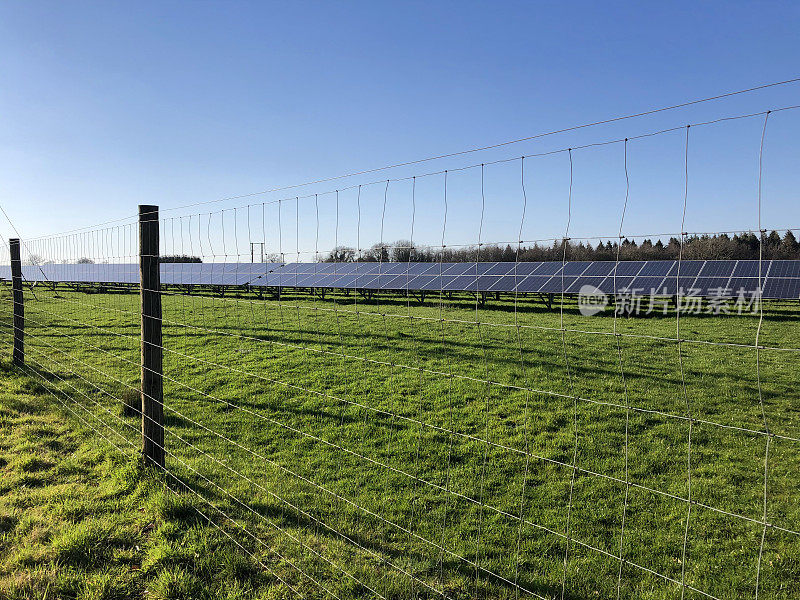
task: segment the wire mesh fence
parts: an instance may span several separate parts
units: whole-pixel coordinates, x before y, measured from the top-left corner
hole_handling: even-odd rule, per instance
[[[796,373],[800,372],[800,308],[796,298],[763,300],[758,293],[742,312],[733,293],[717,300],[684,292],[684,279],[697,280],[696,254],[704,240],[756,235],[751,278],[760,293],[771,264],[767,229],[794,232],[790,214],[767,224],[769,135],[789,109],[721,119],[597,143],[198,213],[159,214],[159,257],[141,253],[137,219],[24,242],[25,369],[45,384],[57,405],[132,460],[139,458],[144,438],[166,454],[161,473],[172,490],[197,498],[199,515],[266,571],[288,596],[351,598],[793,597],[800,582],[800,511],[797,500],[800,431]],[[750,226],[740,229],[692,230],[692,222],[727,222],[722,216],[694,220],[710,202],[707,190],[693,191],[693,168],[710,169],[701,130],[747,126]],[[160,296],[162,342],[143,344],[163,356],[163,442],[147,436],[148,414],[142,415],[142,292]],[[631,250],[672,238],[670,267],[638,316],[624,309]],[[598,244],[612,255],[604,282],[611,286],[604,311],[581,311],[578,278],[568,268]],[[672,143],[680,159],[663,168],[677,193],[655,204],[635,167]],[[602,218],[585,210],[598,174],[613,171],[617,201]],[[525,288],[529,258],[547,252],[547,287]],[[150,290],[139,281],[140,260],[159,260],[161,285]],[[11,300],[2,303],[2,352],[9,353],[14,335]],[[561,216],[559,232],[540,234],[543,217]],[[631,231],[657,212],[659,228]]]

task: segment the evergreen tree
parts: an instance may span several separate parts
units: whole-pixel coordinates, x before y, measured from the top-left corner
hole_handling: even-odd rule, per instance
[[[781,242],[781,253],[783,258],[792,259],[800,259],[800,246],[794,234],[791,230],[788,229]]]

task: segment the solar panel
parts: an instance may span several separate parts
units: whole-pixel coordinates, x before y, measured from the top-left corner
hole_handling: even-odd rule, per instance
[[[404,290],[409,289],[408,284],[411,278],[407,273],[402,273],[404,274],[388,276],[391,277],[386,282],[382,284],[382,289]]]
[[[760,261],[754,260],[740,260],[735,262],[732,274],[735,277],[757,277],[759,272],[758,266]],[[763,264],[763,272],[766,272],[767,267],[769,266],[769,262],[765,261]]]
[[[33,267],[23,267],[22,271],[26,279],[34,281],[53,280],[66,280],[70,278],[75,278],[74,268],[66,268],[72,265],[45,265],[40,269]],[[138,280],[138,271],[137,273],[137,282]]]
[[[192,274],[193,278],[193,283],[196,285],[208,285],[212,283],[216,283],[216,279],[218,274],[215,270],[215,266],[212,262],[211,264],[204,263],[200,265],[198,270]]]
[[[474,276],[459,275],[461,276],[447,277],[443,277],[443,282],[442,289],[449,291],[477,291],[476,284],[476,277]]]
[[[297,282],[300,274],[293,272],[282,272],[277,275],[277,279],[276,284],[280,287],[291,287],[293,286],[298,287]]]
[[[590,264],[590,265],[583,273],[584,276],[605,276],[610,275],[613,271],[615,266],[615,262],[607,261],[598,261]]]
[[[162,282],[166,285],[189,285],[277,287],[312,287],[408,290],[426,290],[540,293],[578,293],[583,285],[590,285],[610,294],[614,292],[615,261],[572,261],[565,264],[562,278],[562,262],[418,263],[397,262],[309,263],[165,263],[160,266]],[[719,295],[727,290],[730,295],[751,294],[758,289],[759,261],[755,260],[688,260],[680,262],[680,278],[677,282],[678,261],[622,261],[616,269],[616,291],[643,294],[656,293],[673,295],[680,289],[681,293],[708,296]],[[137,284],[139,280],[138,264],[54,264],[38,266],[25,265],[22,270],[26,281],[47,281],[71,283],[116,283]],[[771,260],[762,262],[764,297],[798,299],[800,280],[800,261]],[[10,266],[0,266],[0,279],[11,279]]]
[[[474,275],[476,272],[476,263],[444,263],[448,267],[442,271],[442,275],[452,276],[465,275]]]
[[[386,276],[381,274],[379,266],[377,264],[374,268],[363,272],[359,270],[356,274],[357,275],[356,286],[358,288],[377,289],[376,287],[381,276]]]
[[[343,274],[336,280],[337,286],[345,288],[359,288],[378,275],[379,263],[352,263],[352,266],[349,265]]]
[[[680,276],[697,276],[704,265],[705,261],[687,260],[682,260],[677,263],[673,274],[680,274]]]
[[[561,293],[563,288],[564,291],[577,280],[577,277],[571,276],[563,276],[559,274],[551,278],[538,290],[543,293]]]
[[[355,263],[343,262],[327,262],[325,263],[320,263],[323,267],[320,271],[324,270],[324,272],[328,273],[332,273],[343,274],[351,272],[355,269]]]
[[[663,293],[663,283],[666,277],[662,276],[643,276],[639,275],[630,284],[630,288],[639,290],[644,294],[650,294],[657,295]]]
[[[398,289],[409,290],[415,289],[411,287],[411,283],[417,276],[407,272],[397,276],[398,280],[395,285],[398,285]]]
[[[380,283],[380,289],[395,290],[405,290],[408,279],[408,275],[404,273],[399,275],[395,274],[382,276]]]
[[[418,280],[414,284],[414,289],[418,289],[424,291],[440,291],[442,284],[442,278],[437,275],[433,276],[429,275],[419,276]]]
[[[326,287],[340,287],[340,282],[346,278],[352,278],[354,274],[346,272],[341,272],[337,269],[321,274],[322,279],[321,286]]]
[[[741,293],[750,294],[754,292],[759,288],[758,281],[759,281],[757,277],[735,277],[730,279],[728,285],[731,290],[733,295],[736,296]]]
[[[493,262],[482,262],[480,263],[472,263],[471,266],[470,273],[477,273],[478,275],[482,275],[486,273],[490,269],[499,263]]]
[[[763,297],[767,298],[784,299],[800,299],[800,278],[781,278],[771,277],[766,280],[763,292]]]
[[[396,275],[401,274],[407,272],[408,265],[407,263],[389,262],[385,262],[383,263],[379,263],[378,272],[381,274],[392,274]]]
[[[731,261],[727,260],[707,260],[704,264],[699,274],[702,277],[724,277],[729,278],[732,274]]]
[[[517,287],[517,291],[521,292],[530,293],[539,292],[542,287],[550,278],[545,276],[530,275],[523,280]]]
[[[367,262],[363,263],[357,263],[355,273],[359,275],[368,275],[373,273],[377,273],[380,267],[380,263],[374,262]]]
[[[524,277],[522,276],[504,275],[506,276],[492,277],[493,282],[487,289],[488,291],[505,292],[511,292],[516,290],[517,284],[523,281]]]
[[[694,276],[690,276],[686,277],[682,276],[676,279],[675,277],[671,276],[666,277],[662,285],[665,294],[672,295],[680,294],[681,295],[697,295],[695,284],[697,278]]]
[[[509,274],[514,272],[514,269],[517,263],[511,262],[499,262],[493,264],[482,273],[488,275],[501,276]]]
[[[307,273],[295,274],[293,280],[295,286],[300,287],[317,287],[317,283],[319,279],[320,275],[316,273],[311,272]]]
[[[585,272],[588,267],[592,264],[590,261],[576,261],[566,263],[564,270],[564,274],[570,276],[579,276]]]
[[[332,273],[325,276],[330,278],[325,287],[333,287],[342,289],[355,287],[356,277],[353,273],[340,273],[336,274]]]
[[[292,263],[285,263],[280,269],[281,272],[287,274],[294,274],[305,273],[312,263],[298,263],[294,262]]]
[[[433,273],[434,271],[438,273],[438,263],[411,263],[408,268],[408,272],[413,275],[421,275],[427,273]]]
[[[771,267],[768,272],[769,277],[785,278],[787,277],[792,278],[796,278],[800,277],[800,261],[776,261],[772,261]],[[762,272],[767,273],[766,268]]]
[[[223,271],[222,275],[221,280],[217,281],[217,285],[230,286],[236,286],[241,285],[241,278],[235,273],[224,273]]]
[[[296,272],[298,267],[300,263],[295,263],[284,263],[278,267],[275,271],[287,272]]]
[[[581,293],[581,290],[586,286],[596,289],[600,289],[600,286],[606,278],[602,276],[592,277],[581,276],[576,278],[573,283],[566,288],[565,293]]]
[[[612,265],[611,275],[612,275],[616,272],[616,276],[634,276],[638,274],[645,265],[645,261],[624,261],[626,262],[621,262],[617,265]]]
[[[562,267],[562,263],[553,261],[554,262],[547,262],[541,263],[539,268],[534,271],[534,275],[541,276],[547,275],[552,276],[560,272]]]
[[[327,272],[316,274],[316,279],[310,285],[310,287],[334,287],[338,281],[343,276],[338,274]]]
[[[694,288],[698,290],[697,294],[703,296],[722,297],[731,296],[732,292],[728,285],[731,277],[728,276],[724,277],[698,277],[693,284]]]
[[[265,263],[241,263],[227,273],[235,278],[236,285],[247,285],[258,278],[263,276],[269,268],[269,265]],[[176,276],[182,279],[186,279],[186,277],[190,275],[178,266],[175,270]],[[187,280],[185,283],[189,283]]]
[[[494,288],[494,287],[498,282],[501,277],[490,275],[485,275],[477,277],[477,291],[501,291]],[[512,283],[514,278],[511,276]]]
[[[268,285],[270,281],[274,280],[276,276],[274,274],[276,270],[280,267],[279,263],[257,263],[250,265],[250,268],[245,270],[242,274],[247,280],[242,283],[257,286],[263,286]]]
[[[596,287],[606,294],[620,294],[629,293],[629,289],[634,279],[633,277],[621,276],[616,276],[616,291],[615,288],[615,282],[613,277],[606,277],[601,284]]]
[[[676,261],[658,260],[660,261],[647,261],[643,268],[637,273],[641,276],[666,276],[670,274],[674,274],[674,272]]]
[[[381,289],[381,282],[387,282],[391,276],[386,275],[382,275],[375,273],[373,273],[365,277],[364,277],[358,282],[357,287],[365,289],[377,290]]]
[[[532,287],[539,286],[548,280],[549,276],[541,276],[531,275],[527,276],[520,274],[515,275],[511,274],[506,276],[500,277],[490,291],[501,291],[530,292]],[[527,284],[523,284],[526,280],[530,280]]]
[[[515,273],[519,276],[522,275],[528,275],[533,274],[545,263],[539,262],[520,262],[516,264],[516,268],[509,273]]]
[[[210,281],[215,285],[227,285],[225,286],[235,285],[235,279],[236,281],[235,273],[228,271],[226,263],[211,263],[205,266],[205,270],[211,274],[211,278]]]
[[[73,267],[73,265],[44,265],[40,268],[44,271],[44,276],[38,267],[22,266],[22,273],[24,280],[31,281],[68,281],[70,277],[75,277],[71,268],[69,272],[63,267]],[[11,278],[10,266],[7,278]],[[137,272],[137,282],[138,280],[138,270]]]

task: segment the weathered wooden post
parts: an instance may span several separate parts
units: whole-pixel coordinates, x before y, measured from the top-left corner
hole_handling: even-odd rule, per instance
[[[163,383],[162,376],[163,360],[162,337],[162,313],[160,289],[159,250],[159,231],[158,206],[140,205],[139,210],[141,330],[141,388],[142,410],[142,446],[144,463],[164,468],[165,462],[163,412]]]
[[[20,257],[20,239],[9,239],[11,264],[12,282],[13,322],[13,351],[12,358],[15,365],[20,366],[24,366],[24,300],[22,284],[21,255]]]

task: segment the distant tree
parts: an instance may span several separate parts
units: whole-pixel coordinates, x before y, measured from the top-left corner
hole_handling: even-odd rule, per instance
[[[31,265],[39,265],[43,264],[44,260],[42,256],[37,254],[30,254],[26,260],[24,264]]]
[[[362,260],[368,262],[389,262],[389,246],[384,243],[375,243],[370,249],[366,250],[363,254]]]
[[[182,255],[166,255],[160,257],[160,263],[202,263],[201,258],[196,256]]]
[[[800,244],[794,232],[788,230],[783,235],[773,230],[761,240],[752,231],[737,234],[691,235],[684,238],[672,237],[665,241],[660,239],[644,239],[639,242],[635,239],[627,238],[617,241],[598,241],[596,246],[581,240],[565,242],[561,239],[556,239],[549,245],[532,244],[527,246],[507,244],[502,246],[492,244],[438,248],[413,246],[409,240],[399,240],[390,244],[375,244],[358,258],[350,248],[338,248],[331,252],[325,260],[335,260],[345,262],[351,260],[394,262],[472,262],[479,260],[483,262],[548,261],[562,261],[566,249],[566,260],[613,261],[618,257],[622,260],[676,260],[679,256],[684,260],[703,260],[712,259],[737,260],[758,259],[762,249],[764,259],[800,259]]]
[[[412,260],[416,262],[433,262],[437,260],[437,256],[436,251],[431,248],[426,248],[416,247],[414,253]]]
[[[619,254],[620,260],[635,260],[641,257],[638,246],[636,241],[625,238],[620,245],[620,250]]]
[[[324,258],[323,262],[353,262],[356,257],[356,252],[354,248],[343,246],[339,246],[330,251],[328,255]]]
[[[769,245],[774,247],[779,245],[781,241],[780,235],[773,229],[769,234],[765,240]]]
[[[411,241],[402,239],[394,242],[389,249],[390,260],[394,262],[409,262],[415,253],[415,247]]]
[[[781,242],[781,254],[786,258],[793,258],[795,259],[800,258],[800,244],[791,230],[788,229]]]
[[[95,261],[89,258],[85,257],[82,257],[77,260],[77,264],[94,264]]]

